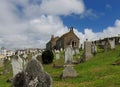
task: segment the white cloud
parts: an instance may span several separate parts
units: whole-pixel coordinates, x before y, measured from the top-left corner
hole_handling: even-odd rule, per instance
[[[84,10],[84,4],[82,0],[33,0],[35,1],[27,0],[1,0],[0,3],[0,46],[4,46],[8,48],[14,48],[33,47],[45,47],[45,43],[49,40],[51,35],[53,34],[56,36],[61,36],[63,33],[68,32],[68,28],[65,26],[64,26],[62,21],[58,15],[69,15],[73,13],[76,14],[81,14]]]
[[[94,13],[92,9],[87,9],[89,10],[85,10],[80,16],[81,19],[86,18],[93,19],[98,17],[95,13],[95,11]]]
[[[84,5],[83,0],[43,0],[41,6],[40,4],[40,9],[41,13],[45,14],[49,14],[52,15],[50,14],[55,15],[68,15],[72,13],[79,14],[83,13],[85,9],[83,8],[85,8]]]
[[[38,37],[45,41],[49,39],[50,39],[51,35],[59,36],[64,33],[68,31],[68,28],[64,26],[62,22],[59,17],[52,16],[48,16],[42,15],[41,17],[34,20],[31,20],[30,22],[30,26],[29,31],[32,35],[32,37]]]
[[[12,48],[12,49],[16,48],[35,47],[41,47],[41,48],[45,47],[45,43],[49,40],[51,35],[53,34],[56,36],[60,36],[66,32],[70,31],[69,30],[68,27],[64,25],[62,19],[61,21],[60,15],[71,15],[72,13],[77,14],[79,15],[83,13],[85,9],[83,8],[85,7],[83,1],[84,0],[43,0],[39,3],[36,3],[40,0],[34,0],[34,3],[30,2],[30,0],[1,0],[0,3],[0,46],[4,46],[7,48]],[[95,33],[91,30],[93,29],[86,28],[84,31],[84,34],[80,32],[76,29],[74,29],[75,32],[82,42],[87,38],[90,40],[102,38],[103,37],[116,35],[120,33],[120,20],[116,20],[115,25],[112,27],[105,28],[103,32]],[[87,13],[89,14],[89,15],[93,13],[91,11]]]
[[[85,34],[85,38],[84,41],[86,38],[91,41],[102,39],[107,37],[111,37],[118,36],[119,33],[120,35],[120,20],[116,20],[114,26],[110,26],[105,29],[101,32],[95,33],[91,30],[93,29],[84,29],[85,33],[84,36]]]

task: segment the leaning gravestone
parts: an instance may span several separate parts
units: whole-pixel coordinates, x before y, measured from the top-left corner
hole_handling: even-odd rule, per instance
[[[24,70],[20,73],[17,74],[13,80],[13,87],[52,87],[52,81],[51,76],[47,74],[47,73],[43,71],[43,68],[41,64],[37,60],[33,59],[29,62],[28,63],[25,69],[26,70]]]
[[[13,77],[18,73],[22,71],[23,69],[23,64],[22,66],[23,62],[19,55],[14,58],[12,58],[12,65],[13,73]]]
[[[88,60],[93,56],[91,51],[91,47],[92,43],[86,40],[84,43],[84,47],[85,55],[85,60]]]
[[[60,54],[59,50],[56,50],[55,52],[56,56],[56,60],[60,59]]]
[[[68,46],[65,50],[65,52],[64,57],[65,55],[64,59],[64,63],[67,64],[71,64],[73,60],[73,50],[72,46]]]
[[[94,42],[92,42],[91,49],[93,55],[96,55],[97,51],[97,48]]]

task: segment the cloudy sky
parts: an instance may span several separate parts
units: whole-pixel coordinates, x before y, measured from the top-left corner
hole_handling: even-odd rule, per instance
[[[89,40],[93,40],[111,36],[117,36],[120,32],[120,10],[119,12],[120,4],[119,6],[120,0],[0,0],[0,47],[4,46],[5,47],[9,49],[22,48],[36,47],[43,48],[45,47],[45,45],[52,35],[56,36],[60,36],[65,33],[69,31],[70,26],[74,26],[74,31],[80,39],[81,44],[87,37]]]

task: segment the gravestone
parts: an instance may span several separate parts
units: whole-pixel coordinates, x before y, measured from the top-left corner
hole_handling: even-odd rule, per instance
[[[75,50],[75,54],[80,54],[79,48],[78,48],[73,49]]]
[[[64,57],[65,55],[64,59],[64,63],[67,64],[72,64],[73,58],[73,53],[72,55],[73,50],[72,46],[67,46],[69,47],[65,48],[65,52]]]
[[[83,52],[82,56],[82,60],[81,58],[80,63],[82,63],[86,61],[85,54],[85,52]]]
[[[111,45],[110,45],[109,41],[105,41],[104,47],[104,51],[109,51],[107,50],[111,49]]]
[[[91,51],[92,49],[92,54],[95,55],[96,55],[97,52],[97,48],[94,42],[92,42]]]
[[[56,50],[55,52],[56,56],[56,60],[60,59],[60,54],[59,50]]]
[[[115,38],[111,38],[110,40],[109,38],[109,41],[111,49],[115,49]]]
[[[60,77],[60,78],[64,79],[62,78],[70,78],[77,77],[77,73],[74,68],[70,65],[67,65],[63,71]]]
[[[1,58],[0,61],[0,66],[1,68],[4,64],[4,58]]]
[[[72,55],[75,55],[75,50],[73,50],[72,53]]]
[[[34,59],[33,59],[29,62],[28,63],[26,67],[22,72],[17,74],[13,80],[13,87],[52,87],[52,79],[50,75],[44,71],[42,66],[41,63]]]
[[[92,43],[86,40],[84,43],[84,47],[85,55],[85,60],[88,60],[93,56],[91,51],[91,47]]]
[[[37,54],[33,55],[32,54],[32,59],[36,59],[37,55]]]
[[[38,53],[36,59],[41,62],[42,62],[42,53]]]
[[[61,49],[60,47],[60,51],[63,51],[62,47]]]
[[[28,62],[28,58],[27,60],[28,55],[25,53],[23,55],[22,61],[23,59],[23,66],[24,64],[23,69],[25,67]]]
[[[19,55],[17,56],[15,57],[17,58],[12,58],[12,65],[13,73],[13,77],[18,73],[22,71],[23,70],[23,66],[22,63],[23,65],[23,60],[21,59]]]
[[[23,58],[26,59],[27,58],[27,54],[25,53],[24,52]]]

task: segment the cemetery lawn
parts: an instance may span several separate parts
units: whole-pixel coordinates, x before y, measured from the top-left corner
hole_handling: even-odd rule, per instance
[[[120,65],[112,65],[116,60],[120,62],[120,46],[117,46],[115,50],[110,50],[106,52],[102,52],[102,50],[99,50],[99,54],[98,52],[92,59],[87,61],[87,62],[74,65],[74,68],[77,72],[78,76],[75,78],[60,79],[59,76],[60,78],[61,73],[64,68],[53,68],[53,64],[51,64],[47,65],[43,65],[45,70],[46,71],[51,75],[53,80],[52,87],[120,87]],[[12,77],[12,74],[10,73],[6,75],[0,75],[0,87],[11,87],[11,85],[10,83],[6,83],[6,80],[11,77]],[[63,64],[63,62],[62,58],[59,60],[54,60],[54,64],[61,65]],[[0,73],[3,69],[4,68],[0,68]]]

